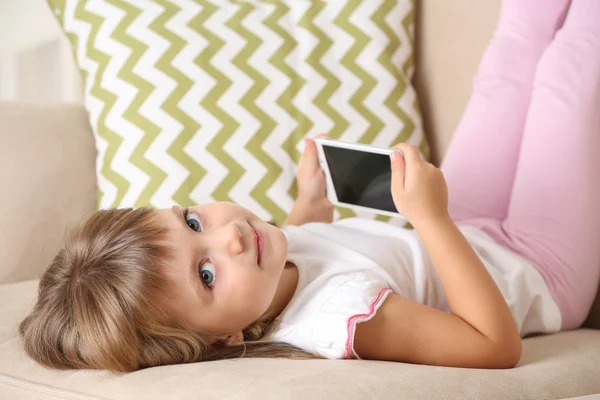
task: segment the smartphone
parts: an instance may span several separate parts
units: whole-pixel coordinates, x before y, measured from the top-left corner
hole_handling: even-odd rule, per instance
[[[327,197],[333,204],[361,211],[373,212],[387,216],[404,218],[395,207],[391,193],[391,176],[390,153],[396,152],[403,156],[402,152],[398,150],[375,147],[370,145],[350,143],[331,139],[318,138],[314,140],[316,144],[320,166],[325,175],[326,183]]]

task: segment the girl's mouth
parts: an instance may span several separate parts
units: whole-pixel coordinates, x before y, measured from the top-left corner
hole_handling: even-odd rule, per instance
[[[262,233],[258,230],[252,226],[253,231],[254,235],[256,249],[257,257],[257,264],[261,265],[260,264],[262,257],[263,250],[264,246],[264,239]]]

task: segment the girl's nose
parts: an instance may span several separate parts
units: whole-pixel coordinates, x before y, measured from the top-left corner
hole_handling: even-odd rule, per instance
[[[234,221],[223,228],[222,237],[222,244],[225,250],[232,255],[236,255],[242,253],[244,249],[243,235],[238,225]]]

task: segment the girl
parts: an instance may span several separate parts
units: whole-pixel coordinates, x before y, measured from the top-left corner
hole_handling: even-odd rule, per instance
[[[600,130],[598,106],[600,99],[600,1],[594,0],[504,0],[498,28],[480,66],[473,94],[441,170],[420,159],[416,147],[402,143],[396,146],[405,156],[391,159],[394,204],[416,229],[407,230],[376,221],[353,218],[332,223],[333,209],[325,196],[323,175],[317,164],[314,144],[309,140],[299,168],[299,197],[284,229],[269,225],[244,208],[227,202],[157,211],[149,208],[98,211],[75,232],[41,279],[36,307],[19,326],[26,350],[38,363],[57,368],[99,368],[125,372],[158,365],[247,356],[306,358],[359,358],[464,367],[511,368],[521,357],[521,336],[578,328],[591,307],[600,274],[600,184]]]

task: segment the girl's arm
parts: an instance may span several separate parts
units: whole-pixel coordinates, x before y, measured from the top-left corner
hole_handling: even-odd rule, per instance
[[[389,295],[372,320],[357,324],[355,335],[355,351],[361,358],[399,361],[432,365],[480,368],[513,368],[521,358],[521,341],[513,319],[504,299],[493,280],[456,225],[449,218],[437,220],[421,225],[417,229],[424,241],[435,265],[445,292],[451,313],[444,312],[395,295]]]
[[[435,266],[444,289],[451,313],[446,313],[395,295],[389,296],[372,319],[357,325],[355,336],[355,349],[358,355],[365,358],[402,361],[437,365],[467,367],[508,368],[517,364],[521,355],[521,339],[505,300],[487,270],[457,227],[447,214],[447,188],[440,170],[420,159],[418,151],[414,146],[403,144],[395,147],[404,153],[404,157],[393,162],[392,190],[396,206],[415,228],[422,238]]]
[[[288,217],[286,224],[291,225],[300,225],[311,222],[320,222],[331,223],[333,220],[333,216],[334,206],[328,201],[323,201],[315,200],[311,201],[300,196],[295,203],[291,212]]]
[[[496,344],[520,349],[521,340],[516,325],[504,298],[491,276],[460,230],[450,218],[446,218],[432,221],[418,226],[417,230],[423,240],[435,266],[444,289],[451,312],[468,323],[477,331],[488,339]]]

